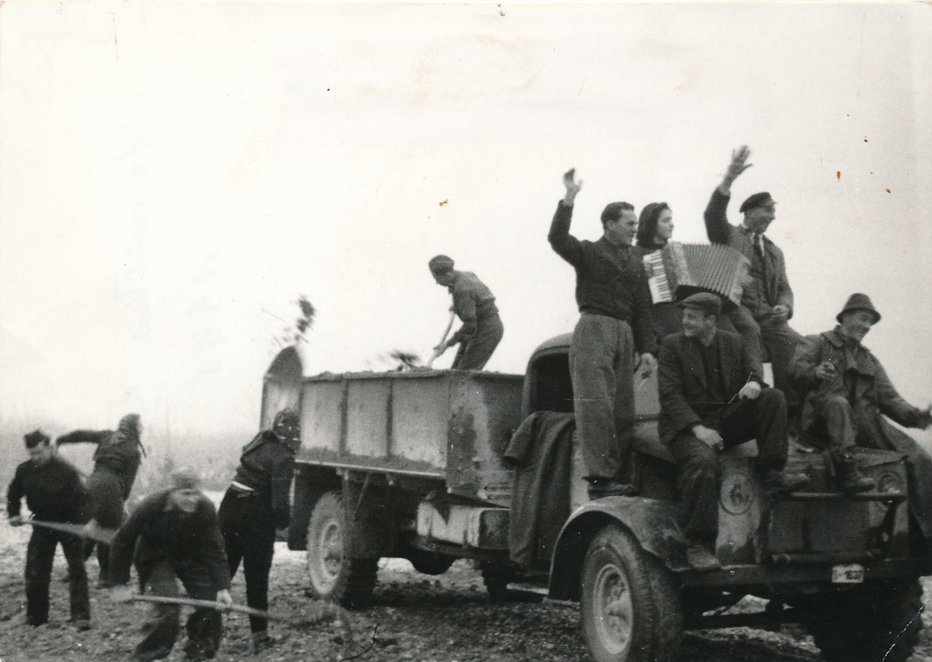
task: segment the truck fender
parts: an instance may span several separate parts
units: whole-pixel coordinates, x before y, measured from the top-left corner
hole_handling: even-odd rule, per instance
[[[328,491],[341,488],[341,480],[334,470],[326,470],[296,462],[294,470],[292,503],[287,542],[290,550],[306,550],[306,538],[310,515],[321,496]]]
[[[553,555],[549,586],[549,597],[553,599],[578,600],[580,577],[584,557],[591,541],[600,529],[611,523],[619,524],[634,536],[644,551],[654,556],[674,572],[688,570],[689,566],[686,560],[686,540],[682,533],[685,517],[684,505],[670,501],[633,497],[608,497],[586,503],[574,512],[561,529]]]

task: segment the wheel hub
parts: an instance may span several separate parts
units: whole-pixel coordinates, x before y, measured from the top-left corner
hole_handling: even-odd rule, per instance
[[[597,616],[596,625],[600,638],[607,649],[614,654],[621,654],[630,644],[633,627],[633,611],[630,590],[623,571],[617,566],[609,564],[602,567],[595,579],[594,594]]]

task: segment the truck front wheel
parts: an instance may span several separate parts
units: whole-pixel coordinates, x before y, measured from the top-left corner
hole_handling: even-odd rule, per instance
[[[318,599],[337,602],[347,608],[361,608],[370,602],[376,579],[378,559],[351,559],[344,554],[344,540],[347,533],[346,522],[341,491],[333,490],[322,495],[311,513],[307,535],[307,563],[311,593]]]
[[[631,534],[618,525],[608,525],[598,532],[590,544],[584,559],[581,580],[581,609],[584,637],[595,662],[642,662],[675,658],[680,631],[664,633],[664,629],[677,629],[679,622],[667,615],[682,613],[675,591],[657,590],[665,584],[666,576],[652,577],[652,573],[665,573],[666,569],[654,563],[642,550]]]

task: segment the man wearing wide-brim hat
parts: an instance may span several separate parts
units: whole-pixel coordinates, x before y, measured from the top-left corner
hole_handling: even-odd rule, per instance
[[[659,353],[659,383],[660,413],[658,428],[661,441],[666,444],[678,466],[678,483],[688,510],[684,533],[688,543],[687,560],[694,569],[704,571],[720,567],[713,552],[718,530],[718,506],[722,478],[718,451],[756,439],[758,447],[757,466],[763,486],[771,494],[790,493],[809,483],[806,475],[784,472],[788,449],[786,402],[782,392],[764,385],[760,359],[750,345],[738,334],[716,329],[721,310],[721,298],[711,293],[698,293],[683,299],[683,331],[665,337]]]
[[[856,293],[851,295],[836,317],[838,324],[833,330],[806,337],[797,349],[791,367],[791,376],[798,388],[806,394],[802,413],[801,428],[808,440],[827,444],[834,461],[842,490],[850,493],[873,488],[873,481],[865,476],[851,478],[852,449],[856,446],[895,450],[906,454],[912,467],[909,498],[911,512],[924,537],[932,541],[932,457],[908,436],[886,421],[885,416],[906,427],[927,428],[932,422],[930,408],[920,409],[906,402],[897,392],[878,359],[861,343],[864,337],[882,317],[866,294]]]

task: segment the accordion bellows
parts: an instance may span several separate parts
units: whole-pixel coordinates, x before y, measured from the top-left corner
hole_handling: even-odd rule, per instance
[[[664,248],[645,255],[643,259],[653,303],[680,301],[691,294],[702,291],[718,294],[736,305],[740,304],[743,290],[749,278],[750,261],[739,251],[728,246],[716,244],[687,244],[670,241]]]

